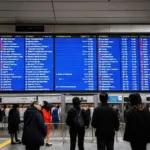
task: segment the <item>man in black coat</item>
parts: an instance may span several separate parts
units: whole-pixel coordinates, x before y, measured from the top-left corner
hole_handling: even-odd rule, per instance
[[[66,120],[66,124],[70,127],[70,141],[71,147],[70,145],[70,150],[75,150],[76,144],[76,139],[78,135],[78,144],[79,150],[84,150],[84,141],[85,131],[85,127],[88,127],[89,125],[89,120],[87,115],[85,111],[86,110],[81,109],[80,104],[81,102],[79,98],[78,97],[74,97],[76,98],[73,98],[73,105],[74,107],[69,110],[68,115]],[[80,125],[77,125],[77,121],[76,119],[78,115],[81,120],[80,121]]]
[[[9,111],[8,120],[8,130],[11,137],[11,144],[20,144],[21,143],[19,139],[17,137],[17,133],[19,130],[20,118],[19,109],[19,105],[15,104],[14,104],[12,109]],[[17,142],[14,142],[14,138],[15,136],[15,141]]]
[[[24,115],[24,127],[22,141],[23,144],[26,145],[26,150],[39,150],[41,145],[42,147],[44,144],[44,138],[46,135],[47,130],[45,124],[44,125],[44,121],[41,111],[41,106],[38,101],[34,101],[31,106],[27,108],[27,109]]]
[[[107,105],[108,98],[108,94],[106,93],[101,93],[100,96],[100,100],[102,104],[99,107],[95,108],[93,115],[92,121],[92,125],[96,130],[97,144],[98,150],[105,150],[107,147],[107,150],[114,150],[114,141],[115,131],[118,131],[119,127],[119,119],[117,115],[117,114],[113,108],[109,107],[108,103]]]

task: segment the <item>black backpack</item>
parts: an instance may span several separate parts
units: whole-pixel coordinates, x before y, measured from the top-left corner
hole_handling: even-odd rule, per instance
[[[75,110],[76,114],[76,116],[74,122],[75,122],[75,126],[78,128],[80,128],[84,127],[84,120],[82,114],[82,108],[78,113],[77,110]]]

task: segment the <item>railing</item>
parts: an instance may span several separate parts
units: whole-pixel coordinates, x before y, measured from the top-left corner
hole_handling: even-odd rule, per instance
[[[47,124],[49,127],[50,132],[50,136],[52,140],[58,140],[62,142],[64,142],[70,139],[69,131],[69,127],[64,123],[58,123],[60,124],[54,123],[56,124],[52,123],[54,124]],[[85,140],[87,140],[91,142],[94,142],[96,140],[95,135],[95,129],[94,129],[90,126],[87,130],[86,128],[85,135]],[[116,142],[123,138],[123,136],[125,128],[125,123],[121,123],[120,126],[120,128],[118,132],[116,132],[116,134],[115,138]],[[7,132],[8,123],[2,122],[0,127],[1,127],[3,132]],[[23,127],[23,123],[21,123],[20,126],[19,136],[21,139],[22,135]],[[9,137],[9,134],[6,135]]]

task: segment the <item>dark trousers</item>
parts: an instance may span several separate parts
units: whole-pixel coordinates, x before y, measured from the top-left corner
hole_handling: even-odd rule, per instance
[[[40,150],[40,146],[27,145],[26,148],[26,150]]]
[[[99,137],[97,137],[97,149],[100,150],[114,150],[114,137],[113,137],[109,139],[103,139]]]
[[[147,144],[148,143],[142,142],[132,142],[130,143],[132,150],[146,150]]]
[[[70,145],[70,150],[75,150],[76,146],[76,140],[78,136],[78,146],[79,150],[84,150],[84,140],[85,132],[85,128],[80,128],[82,129],[70,129],[70,141],[71,147]]]
[[[17,131],[16,133],[10,134],[11,138],[11,142],[14,142],[14,137],[15,139],[16,143],[18,139],[17,135]]]

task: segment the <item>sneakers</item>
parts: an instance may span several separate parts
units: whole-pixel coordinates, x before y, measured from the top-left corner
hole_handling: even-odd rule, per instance
[[[48,147],[52,146],[52,143],[46,143],[47,148]]]

